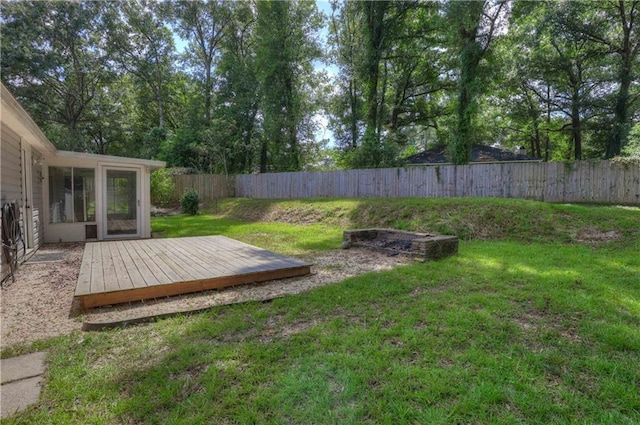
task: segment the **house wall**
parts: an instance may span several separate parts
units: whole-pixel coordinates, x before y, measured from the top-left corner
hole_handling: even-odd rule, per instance
[[[2,164],[1,171],[1,198],[2,202],[21,200],[22,196],[21,167],[21,148],[20,137],[10,129],[6,125],[2,124],[1,131],[1,140],[2,138],[1,151]]]
[[[1,169],[0,173],[1,185],[0,204],[17,201],[21,207],[20,224],[21,229],[25,229],[23,221],[24,217],[22,205],[22,178],[21,155],[21,137],[3,123],[0,128],[1,150]],[[5,261],[4,254],[1,254],[2,272],[2,278],[8,270],[8,266]],[[24,252],[22,242],[18,248],[18,259],[21,260]]]
[[[92,157],[84,157],[80,154],[73,156],[57,156],[47,159],[43,168],[44,179],[43,188],[44,207],[42,216],[45,224],[45,243],[86,241],[85,225],[97,225],[98,235],[98,240],[106,239],[106,230],[104,221],[104,194],[106,190],[106,185],[104,180],[105,168],[111,167],[133,169],[138,170],[140,177],[140,211],[140,235],[136,238],[147,238],[151,237],[150,212],[150,171],[148,166],[128,163],[124,160],[120,162],[102,161]],[[49,167],[62,167],[91,168],[95,170],[95,183],[96,213],[94,222],[64,223],[50,224],[49,193]]]

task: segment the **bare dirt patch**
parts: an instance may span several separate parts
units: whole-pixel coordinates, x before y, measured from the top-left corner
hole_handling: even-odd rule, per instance
[[[413,259],[400,255],[394,256],[357,248],[327,251],[304,259],[312,263],[312,275],[296,278],[272,281],[186,295],[98,308],[85,312],[84,317],[70,317],[72,301],[83,252],[83,244],[49,245],[37,252],[42,254],[61,250],[65,252],[64,259],[60,261],[24,263],[16,274],[16,281],[1,290],[1,310],[2,318],[0,347],[4,348],[19,343],[24,344],[65,334],[82,327],[82,320],[104,322],[126,320],[131,318],[200,310],[215,306],[242,302],[267,300],[301,292],[317,287],[341,281],[347,278],[369,272],[388,270],[399,265],[412,263]],[[289,333],[296,333],[294,328]]]
[[[580,230],[576,236],[576,240],[583,243],[594,244],[614,241],[620,238],[620,236],[617,232],[613,231],[605,232],[595,227],[591,226]]]

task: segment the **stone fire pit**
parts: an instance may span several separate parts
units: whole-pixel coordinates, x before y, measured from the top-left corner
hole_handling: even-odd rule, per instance
[[[343,236],[345,247],[353,246],[364,247],[393,254],[402,254],[411,255],[424,260],[435,260],[458,253],[458,239],[456,236],[434,235],[426,233],[412,232],[390,229],[374,229],[345,230]]]

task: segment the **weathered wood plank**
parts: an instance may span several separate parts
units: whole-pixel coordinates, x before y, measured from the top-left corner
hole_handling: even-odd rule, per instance
[[[134,287],[130,277],[126,269],[126,266],[123,260],[117,247],[115,242],[105,242],[105,243],[109,250],[114,265],[115,271],[115,276],[117,280],[118,284],[118,290],[129,289]]]
[[[94,243],[87,243],[84,248],[82,261],[80,270],[76,286],[75,293],[76,296],[80,295],[89,294],[91,291],[91,286],[92,260]]]
[[[102,256],[102,245],[98,243],[94,247],[94,253],[91,265],[92,269],[91,284],[91,292],[104,292],[105,290],[104,276]]]
[[[166,273],[171,276],[174,281],[189,280],[194,280],[198,279],[198,275],[190,271],[188,267],[183,264],[174,257],[168,254],[166,250],[162,249],[161,244],[155,240],[149,240],[146,244],[146,251],[157,258],[162,264],[161,266]]]
[[[141,252],[135,247],[133,243],[126,243],[122,245],[127,251],[132,261],[133,265],[137,268],[138,272],[142,277],[146,286],[149,286],[161,284],[161,283],[151,271],[147,263],[147,261],[151,262],[149,257],[143,256]]]
[[[196,277],[196,279],[207,279],[207,270],[203,268],[198,264],[192,261],[190,253],[188,250],[183,250],[180,246],[180,238],[174,239],[157,239],[159,248],[166,251],[169,258],[173,259],[175,265],[180,262],[184,265],[183,270],[187,271],[188,274]]]
[[[150,283],[147,280],[147,285],[156,284],[163,284],[170,283],[172,280],[162,268],[162,262],[158,260],[156,256],[147,254],[145,241],[139,240],[133,240],[130,244],[132,248],[136,251],[148,270],[153,276],[156,283]]]
[[[103,272],[104,288],[106,292],[115,291],[120,289],[118,278],[112,252],[108,243],[106,244],[102,244],[102,252]]]
[[[123,261],[132,285],[134,288],[143,287],[147,286],[144,279],[138,270],[125,246],[125,241],[116,241],[115,244],[118,251]]]

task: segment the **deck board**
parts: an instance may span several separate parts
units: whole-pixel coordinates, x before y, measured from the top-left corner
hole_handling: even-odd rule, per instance
[[[104,292],[105,290],[103,266],[102,249],[102,245],[98,245],[94,247],[94,254],[92,258],[92,262],[91,283],[90,287],[92,292]]]
[[[84,308],[176,295],[236,285],[310,274],[310,263],[278,254],[222,236],[204,236],[183,238],[92,242],[86,244],[75,293]]]
[[[116,245],[115,242],[105,242],[109,249],[115,269],[115,274],[111,277],[116,280],[119,289],[124,289],[133,287],[130,277],[126,269],[126,266]]]
[[[130,256],[125,244],[125,243],[129,241],[115,241],[114,243],[125,265],[125,269],[128,274],[130,279],[131,287],[122,287],[121,285],[121,290],[126,290],[136,288],[146,287],[147,285],[134,262],[133,258]],[[98,291],[92,291],[92,293],[98,293]],[[101,242],[97,242],[98,245],[102,244]]]
[[[105,291],[109,292],[119,290],[120,288],[117,277],[116,272],[116,268],[113,256],[109,244],[102,245],[102,250],[104,250],[103,259],[103,277],[104,281]]]

